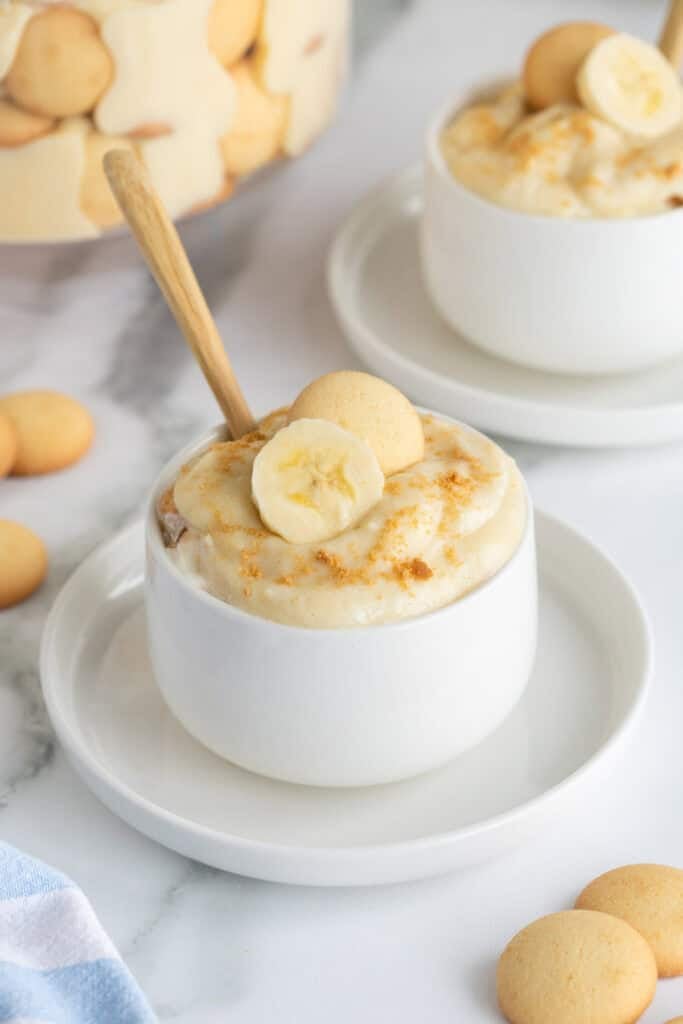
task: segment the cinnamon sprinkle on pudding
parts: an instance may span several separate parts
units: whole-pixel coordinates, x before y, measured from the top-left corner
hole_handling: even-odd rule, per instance
[[[387,623],[419,615],[451,603],[489,578],[511,558],[520,543],[528,514],[524,487],[514,462],[493,442],[467,427],[429,415],[420,416],[426,440],[423,459],[386,477],[382,496],[358,522],[322,543],[292,543],[265,527],[251,494],[252,465],[258,453],[288,421],[287,410],[279,410],[259,423],[258,429],[238,441],[213,444],[178,475],[171,498],[186,529],[176,546],[167,551],[179,568],[211,594],[253,614],[290,625],[331,628]],[[161,520],[171,506],[166,498],[159,510]]]

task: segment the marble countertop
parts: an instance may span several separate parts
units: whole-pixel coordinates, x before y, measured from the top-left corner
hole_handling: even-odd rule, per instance
[[[73,469],[40,479],[1,482],[0,515],[23,521],[43,535],[52,553],[48,582],[32,600],[0,616],[0,836],[68,872],[83,888],[163,1021],[185,1024],[291,1022],[494,1022],[493,964],[506,939],[533,917],[568,905],[588,878],[621,862],[648,860],[683,865],[681,722],[683,718],[683,634],[680,621],[683,568],[683,444],[631,451],[585,451],[509,443],[540,506],[565,518],[603,546],[635,582],[652,618],[657,646],[656,679],[641,725],[610,779],[537,841],[493,863],[427,882],[368,890],[295,889],[226,875],[179,857],[134,832],[101,806],[72,771],[54,740],[41,700],[36,660],[41,629],[53,596],[86,553],[138,514],[148,484],[173,450],[218,418],[216,408],[128,238],[98,244],[0,250],[0,389],[48,386],[80,396],[95,414],[98,432],[93,452]],[[355,73],[337,124],[307,156],[252,185],[235,204],[186,224],[182,232],[244,387],[257,412],[285,403],[311,376],[353,363],[326,299],[323,262],[336,225],[362,193],[384,176],[419,156],[422,126],[433,107],[484,68],[495,73],[516,67],[527,41],[546,25],[568,17],[598,18],[653,37],[662,18],[663,0],[459,0],[358,0]],[[645,1021],[655,1024],[683,1011],[682,980],[662,984]]]

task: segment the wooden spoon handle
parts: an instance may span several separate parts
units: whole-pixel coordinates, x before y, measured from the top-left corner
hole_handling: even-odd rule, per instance
[[[675,68],[679,68],[683,59],[683,0],[670,0],[668,14],[659,41],[659,48]]]
[[[185,339],[198,362],[225,417],[233,437],[237,438],[253,429],[255,424],[220,338],[217,328],[178,235],[143,165],[135,155],[126,150],[111,150],[105,154],[103,162],[105,171],[113,192],[149,267]]]

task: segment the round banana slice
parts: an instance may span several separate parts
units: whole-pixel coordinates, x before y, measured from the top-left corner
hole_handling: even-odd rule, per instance
[[[358,522],[381,497],[384,486],[384,477],[375,454],[367,443],[348,431],[328,421],[315,419],[301,419],[279,430],[261,450],[254,460],[252,472],[252,497],[266,526],[291,543],[313,543],[329,539]]]
[[[590,112],[630,134],[646,137],[654,137],[668,131],[679,122],[683,114],[683,103],[681,85],[674,69],[657,48],[641,40],[624,34],[615,34],[605,38],[591,50],[578,72],[577,87],[582,102]]]

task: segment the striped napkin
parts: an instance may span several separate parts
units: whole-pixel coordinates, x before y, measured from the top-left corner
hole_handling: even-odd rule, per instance
[[[155,1019],[137,985],[104,932],[84,894],[67,877],[0,841],[0,1022],[11,1024],[153,1024]]]

